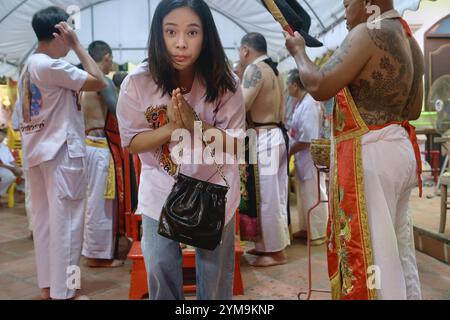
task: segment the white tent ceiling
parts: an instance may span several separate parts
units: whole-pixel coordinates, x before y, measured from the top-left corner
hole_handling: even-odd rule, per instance
[[[145,56],[149,28],[153,14],[159,0],[0,0],[0,75],[5,75],[16,78],[21,64],[34,49],[37,41],[31,28],[31,21],[33,14],[39,10],[52,5],[59,6],[66,9],[75,4],[81,11],[80,27],[78,34],[84,46],[88,46],[92,40],[103,40],[109,43],[114,50],[115,61],[119,63],[130,62],[136,63],[142,60]],[[232,61],[237,59],[237,48],[242,37],[246,33],[255,31],[264,34],[268,42],[270,55],[276,59],[283,60],[287,55],[280,27],[265,10],[259,0],[206,0],[212,9],[227,54]],[[343,22],[343,11],[342,0],[298,0],[308,10],[312,18],[311,34],[319,36],[325,44],[324,48],[311,50],[310,53],[314,56],[322,54],[329,48],[334,49],[342,40],[346,32]],[[407,9],[416,10],[420,0],[395,0],[396,8],[402,12]],[[290,68],[291,62],[289,60],[280,66],[284,69]],[[67,59],[72,62],[76,63],[76,58],[70,54]]]

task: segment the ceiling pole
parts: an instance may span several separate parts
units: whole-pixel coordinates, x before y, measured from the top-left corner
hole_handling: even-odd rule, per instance
[[[209,0],[208,3],[210,6],[211,11],[216,12],[221,15],[228,19],[240,28],[244,33],[248,33],[250,31],[240,23],[236,18],[220,9],[214,6],[213,1]],[[93,40],[95,35],[94,26],[94,6],[96,6],[113,0],[100,0],[81,8],[80,12],[90,9],[91,11],[92,27],[91,34]],[[31,53],[36,49],[38,43],[35,43],[31,49],[27,53],[23,58],[18,65],[14,63],[7,61],[8,64],[21,68],[23,64]],[[1,18],[0,23],[2,22],[15,11],[22,6],[28,2],[28,0],[24,0],[13,9],[5,16]],[[150,26],[152,21],[151,12],[151,0],[147,0],[148,2],[149,19],[148,20]],[[306,1],[304,1],[311,10],[316,17],[320,24],[324,27],[323,23],[317,15],[316,13]],[[224,48],[227,49],[237,49],[235,48]],[[278,60],[285,60],[282,58]],[[119,48],[120,50],[124,48]]]
[[[0,23],[1,23],[6,19],[15,11],[18,9],[28,1],[29,0],[23,0],[23,1],[14,7],[13,9],[0,19]]]

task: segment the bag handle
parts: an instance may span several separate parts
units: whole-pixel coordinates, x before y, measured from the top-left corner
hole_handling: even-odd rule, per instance
[[[213,160],[219,174],[224,181],[227,187],[230,188],[229,182],[228,181],[223,171],[223,167],[218,164],[216,159],[210,147],[206,142],[203,137],[203,129],[202,132],[202,140],[203,144],[209,152]],[[192,107],[191,106],[191,110],[195,118],[196,122],[202,122],[202,121],[198,115]],[[215,173],[214,175],[210,177],[207,181],[208,182],[217,174]],[[177,176],[178,174],[182,165],[180,165],[178,169]]]

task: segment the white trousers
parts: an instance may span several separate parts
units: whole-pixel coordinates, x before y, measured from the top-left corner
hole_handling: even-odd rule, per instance
[[[84,241],[82,255],[88,258],[99,259],[112,259],[114,251],[114,228],[113,214],[114,200],[106,200],[104,196],[111,155],[109,149],[92,147],[87,146],[87,167],[88,189],[87,202],[85,216]],[[98,140],[98,138],[91,138]]]
[[[85,158],[70,158],[67,145],[64,145],[53,160],[43,163],[38,166],[29,169],[29,173],[33,220],[33,231],[39,288],[50,288],[50,295],[52,299],[69,299],[74,297],[80,279],[78,269],[81,253],[84,219],[84,201],[87,183],[85,171]]]
[[[254,244],[257,251],[269,253],[278,252],[284,250],[290,243],[290,237],[288,225],[287,205],[288,197],[287,155],[287,152],[281,129],[273,129],[264,134],[258,134],[258,162],[260,186],[260,193],[262,240]]]
[[[421,299],[421,290],[416,261],[413,231],[413,225],[410,212],[410,193],[417,183],[417,165],[412,145],[406,132],[403,128],[397,125],[393,125],[381,130],[372,131],[364,136],[362,148],[366,199],[368,211],[368,219],[372,242],[374,262],[379,271],[378,299],[386,300]]]
[[[307,230],[307,215],[309,210],[314,206],[315,206],[318,200],[317,172],[316,168],[312,168],[312,179],[299,181],[297,178],[297,188],[296,192],[299,217],[299,230]],[[328,218],[328,203],[320,203],[312,212],[310,218],[310,224],[311,240],[317,240],[326,237],[326,233]],[[324,173],[320,173],[320,198],[323,202],[327,200],[326,183],[326,178]]]
[[[13,183],[15,182],[16,178],[12,171],[8,169],[4,168],[0,168],[0,196],[7,196],[8,190]]]
[[[28,228],[31,232],[33,229],[32,215],[31,202],[31,198],[30,183],[29,170],[24,170],[25,188],[25,208],[27,216],[28,224]]]

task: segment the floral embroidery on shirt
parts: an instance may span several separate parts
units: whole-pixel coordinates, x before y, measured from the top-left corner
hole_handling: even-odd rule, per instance
[[[158,106],[150,106],[145,113],[146,118],[149,125],[151,129],[155,130],[162,127],[168,123],[167,114],[167,106],[163,105]],[[175,176],[177,172],[177,166],[172,160],[169,147],[169,143],[164,144],[156,156],[163,170],[167,172],[170,176]]]
[[[152,106],[148,108],[145,115],[146,115],[147,121],[152,129],[155,130],[165,125],[166,124],[167,112],[167,106],[162,105],[160,106]]]

